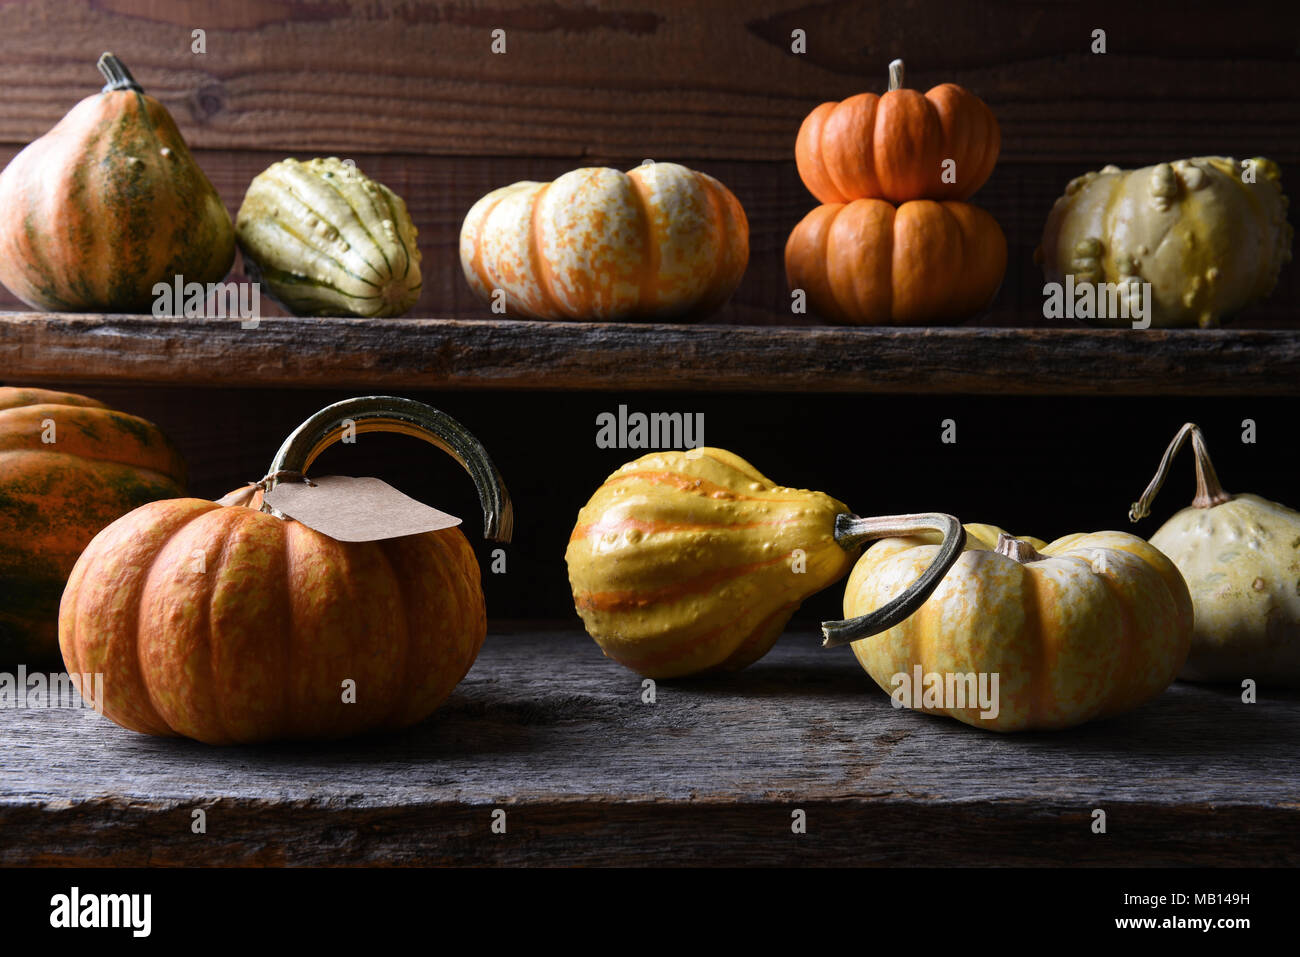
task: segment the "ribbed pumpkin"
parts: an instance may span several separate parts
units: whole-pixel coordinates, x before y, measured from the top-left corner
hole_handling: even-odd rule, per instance
[[[977,97],[958,85],[944,82],[923,94],[903,87],[903,62],[897,59],[890,64],[889,91],[881,95],[862,93],[839,102],[822,103],[803,120],[796,141],[796,159],[800,176],[811,193],[823,204],[844,204],[858,199],[881,198],[896,204],[918,199],[965,200],[979,190],[994,169],[1000,150],[1000,128],[991,110]]]
[[[1151,544],[1169,556],[1186,579],[1195,607],[1195,625],[1190,654],[1180,676],[1189,680],[1239,683],[1248,677],[1264,687],[1300,687],[1300,512],[1253,494],[1228,494],[1220,484],[1199,426],[1187,422],[1171,442],[1151,483],[1129,512],[1133,522],[1149,514],[1154,498],[1164,483],[1176,454],[1190,436],[1194,447],[1197,486],[1192,505],[1174,514],[1150,539]]]
[[[0,280],[19,299],[38,310],[149,313],[155,300],[154,286],[181,274],[186,282],[209,283],[224,279],[234,259],[234,238],[230,217],[215,190],[195,162],[169,113],[158,101],[144,94],[124,65],[108,52],[97,65],[108,82],[101,93],[81,101],[51,131],[19,152],[0,176]]]
[[[738,285],[748,261],[748,223],[743,208],[730,191],[713,177],[673,163],[646,163],[625,174],[609,168],[583,168],[566,173],[551,183],[519,182],[483,196],[466,215],[460,235],[460,257],[465,276],[473,290],[487,302],[501,302],[507,316],[540,319],[605,320],[660,320],[703,316],[724,304]]]
[[[371,397],[338,403],[313,416],[285,441],[261,487],[241,489],[222,500],[174,499],[143,506],[96,535],[73,569],[59,612],[59,640],[69,673],[103,673],[103,713],[123,727],[149,734],[187,736],[213,745],[293,738],[330,738],[415,724],[441,704],[472,665],[485,635],[485,607],[476,559],[463,533],[457,527],[380,541],[343,543],[269,510],[260,491],[301,473],[350,426],[358,433],[379,430],[415,435],[448,449],[473,475],[483,501],[487,537],[508,541],[512,524],[509,500],[485,450],[461,426],[437,411],[402,398]],[[346,700],[349,681],[356,700]]]
[[[332,157],[300,162],[292,158],[277,162],[254,178],[247,191],[236,220],[236,234],[250,277],[261,283],[274,298],[298,316],[396,317],[410,310],[419,299],[422,284],[417,233],[404,201],[387,187],[365,176],[354,164]]]
[[[803,289],[813,310],[830,321],[847,324],[900,325],[954,322],[973,316],[993,301],[1006,269],[1006,240],[998,224],[986,211],[962,202],[918,200],[895,207],[880,199],[859,199],[845,205],[835,204],[816,207],[792,231],[785,249],[786,278],[791,289]]]
[[[0,663],[33,663],[58,658],[57,621],[61,591],[80,553],[99,531],[124,514],[148,502],[183,494],[185,467],[177,450],[155,426],[142,419],[109,409],[101,402],[81,395],[38,389],[0,387]]]
[[[1068,535],[1048,545],[1036,539],[1015,539],[991,525],[966,525],[966,551],[917,613],[885,633],[853,642],[854,656],[882,689],[894,691],[894,675],[935,675],[998,674],[997,716],[981,718],[979,706],[953,707],[941,702],[927,708],[976,727],[998,731],[1062,729],[1136,708],[1161,693],[1174,679],[1188,655],[1194,612],[1185,582],[1171,560],[1141,538],[1118,531]],[[850,618],[895,596],[936,554],[933,535],[880,541],[866,551],[849,577],[843,611]]]
[[[1128,171],[1112,166],[1074,178],[1052,208],[1035,259],[1043,266],[1046,281],[1064,284],[1071,275],[1076,288],[1101,283],[1150,285],[1150,323],[1154,327],[1217,326],[1222,319],[1267,296],[1276,285],[1281,267],[1292,258],[1293,229],[1287,221],[1287,199],[1281,191],[1279,166],[1266,158],[1251,159],[1249,168],[1230,157],[1196,157]],[[1130,326],[1132,318],[1120,313],[1094,319],[1096,324]]]
[[[576,608],[588,631],[607,656],[649,678],[670,678],[713,671],[739,671],[768,652],[799,604],[846,574],[863,541],[923,528],[942,528],[949,539],[947,548],[905,594],[857,624],[855,634],[871,634],[903,618],[922,602],[960,552],[963,531],[955,518],[934,514],[858,518],[842,503],[823,493],[777,486],[740,457],[719,448],[649,453],[610,475],[580,512],[565,554]]]

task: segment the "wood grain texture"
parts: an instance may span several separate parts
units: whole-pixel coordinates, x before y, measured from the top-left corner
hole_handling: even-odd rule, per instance
[[[1196,153],[1239,150],[1294,162],[1300,153],[1293,131],[1300,119],[1300,9],[1261,0],[1234,4],[1230,14],[1173,2],[1133,4],[1124,0],[1026,5],[1013,0],[976,4],[937,0],[874,4],[777,0],[703,4],[686,0],[556,0],[523,4],[442,0],[172,0],[38,0],[0,5],[0,31],[7,52],[0,67],[6,98],[0,141],[22,143],[42,133],[77,100],[98,88],[93,59],[105,48],[125,58],[145,87],[169,106],[192,145],[223,148],[530,156],[638,155],[659,158],[788,159],[799,121],[817,103],[884,87],[887,62],[898,55],[909,61],[908,84],[923,89],[944,81],[959,82],[987,100],[1002,124],[1004,160],[1147,163]],[[1107,54],[1090,53],[1095,28],[1107,30]],[[191,53],[191,30],[206,30],[207,53]],[[506,30],[506,54],[490,52],[494,29]],[[806,31],[807,53],[790,52],[794,29]]]
[[[1179,684],[1137,712],[1063,733],[1000,736],[893,707],[844,649],[823,651],[812,634],[789,633],[763,662],[732,678],[658,684],[655,705],[641,703],[641,679],[608,661],[578,631],[504,631],[491,634],[476,665],[442,711],[407,734],[328,745],[224,749],[128,733],[89,711],[0,710],[0,864],[157,865],[202,864],[493,864],[756,865],[761,864],[1290,865],[1300,862],[1300,808],[1292,749],[1300,728],[1300,698],[1263,694],[1258,705],[1243,705],[1234,690]],[[798,807],[808,815],[808,834],[791,833],[791,812]],[[1092,809],[1107,811],[1107,834],[1091,834]],[[491,834],[491,811],[507,811],[507,834]],[[207,811],[207,834],[190,833],[195,808]]]
[[[254,330],[236,321],[63,314],[0,313],[0,367],[11,380],[65,380],[243,386],[461,389],[778,391],[797,392],[1173,395],[1294,394],[1300,389],[1300,332],[1265,330],[1100,330],[800,328],[662,324],[562,323],[511,320],[363,319],[262,319]]]

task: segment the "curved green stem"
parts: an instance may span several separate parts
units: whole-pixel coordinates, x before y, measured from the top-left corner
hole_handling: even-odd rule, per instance
[[[966,540],[965,529],[954,516],[942,513],[917,513],[904,515],[864,518],[846,514],[837,515],[834,534],[836,541],[847,550],[865,542],[882,538],[910,536],[929,529],[942,532],[943,540],[935,559],[916,581],[902,593],[877,610],[852,619],[823,622],[823,647],[835,647],[888,630],[915,613],[928,598],[963,552]]]
[[[1130,522],[1136,522],[1148,515],[1153,501],[1166,479],[1173,461],[1189,436],[1192,440],[1197,480],[1197,492],[1192,504],[1195,508],[1210,508],[1231,500],[1233,496],[1222,488],[1209,456],[1208,449],[1199,426],[1193,423],[1185,423],[1165,451],[1155,475],[1138,501],[1132,504],[1129,513]]]
[[[493,541],[510,542],[513,529],[513,507],[504,483],[486,450],[464,426],[443,412],[413,400],[388,396],[370,396],[347,399],[324,408],[302,423],[282,444],[268,471],[269,488],[278,483],[277,473],[303,475],[320,454],[350,430],[355,434],[378,431],[409,435],[434,445],[451,455],[471,476],[478,492],[484,515],[484,537]]]
[[[112,52],[103,52],[97,63],[97,67],[107,82],[103,88],[103,92],[110,92],[127,90],[142,94],[144,92],[125,65]]]

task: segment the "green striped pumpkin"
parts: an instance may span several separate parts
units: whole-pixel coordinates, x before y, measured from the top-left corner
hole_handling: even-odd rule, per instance
[[[331,157],[301,162],[292,158],[277,162],[253,179],[236,218],[236,234],[249,276],[294,314],[310,316],[343,315],[366,317],[400,316],[415,305],[421,290],[420,254],[416,231],[403,200],[387,187],[365,176],[354,164]]]
[[[124,65],[109,52],[97,64],[108,82],[101,93],[82,100],[52,130],[23,149],[0,175],[0,281],[23,302],[42,311],[146,313],[153,310],[155,284],[183,276],[185,282],[216,283],[226,276],[234,260],[234,237],[230,216],[210,182],[194,161],[174,121],[160,102],[144,94]]]
[[[83,549],[98,532],[123,515],[148,502],[182,495],[186,470],[177,449],[152,423],[108,408],[103,403],[81,395],[37,389],[0,387],[0,665],[58,659],[57,621],[60,598],[69,573]]]

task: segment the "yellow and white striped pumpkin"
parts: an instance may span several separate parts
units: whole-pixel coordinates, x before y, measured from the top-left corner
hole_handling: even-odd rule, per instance
[[[743,209],[733,194],[715,178],[674,163],[646,163],[625,174],[613,169],[595,167],[572,170],[549,183],[521,182],[489,192],[468,211],[460,235],[460,257],[466,279],[477,294],[512,317],[603,321],[652,320],[702,316],[724,304],[738,285],[748,260],[748,223]]]
[[[893,692],[896,674],[913,675],[918,665],[924,675],[998,674],[997,716],[980,718],[980,706],[952,707],[950,701],[922,709],[943,713],[973,726],[998,731],[1062,729],[1130,710],[1159,695],[1175,678],[1189,653],[1194,611],[1188,588],[1176,566],[1163,554],[1140,537],[1115,531],[1068,535],[1048,545],[1037,539],[1014,539],[991,525],[966,525],[966,550],[919,611],[890,630],[852,643],[855,657],[881,688]],[[850,618],[880,605],[909,585],[934,558],[937,538],[922,535],[878,541],[862,555],[849,577],[844,602],[845,615]]]

